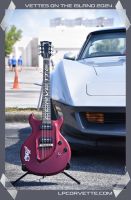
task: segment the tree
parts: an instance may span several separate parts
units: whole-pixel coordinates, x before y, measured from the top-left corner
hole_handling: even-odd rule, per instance
[[[12,27],[5,33],[5,55],[7,56],[12,52],[14,44],[22,38],[22,30],[18,29],[13,25],[14,26],[10,26]]]

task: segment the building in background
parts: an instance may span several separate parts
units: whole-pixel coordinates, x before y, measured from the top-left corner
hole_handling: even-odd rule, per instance
[[[50,27],[46,27],[41,30],[36,38],[26,38],[24,37],[14,45],[13,51],[11,55],[9,56],[15,56],[17,60],[20,56],[22,56],[23,62],[23,66],[28,67],[33,67],[42,66],[42,58],[38,55],[39,53],[38,45],[41,40],[46,40],[51,41],[54,47],[55,51],[57,51],[57,55],[54,55],[55,64],[61,59],[62,59],[64,54],[68,52],[74,52],[76,55],[84,42],[88,34],[92,31],[100,28],[101,27],[109,26],[113,26],[113,18],[107,18],[101,17],[94,19],[89,19],[80,17],[74,19],[56,18],[50,20]],[[7,64],[7,59],[6,62]]]
[[[29,67],[33,66],[34,67],[38,66],[38,38],[32,38],[24,37],[19,41],[17,41],[13,48],[13,51],[11,55],[10,53],[10,57],[15,56],[17,60],[21,56],[22,58],[24,68],[25,67]],[[7,57],[5,62],[6,64],[7,66]]]
[[[58,17],[60,18],[55,18],[50,20],[50,27],[64,26],[71,27],[78,26],[93,27],[98,27],[109,26],[113,26],[114,22],[114,19],[112,18],[98,17],[100,18],[91,19],[79,17],[80,18],[70,19],[62,18]]]

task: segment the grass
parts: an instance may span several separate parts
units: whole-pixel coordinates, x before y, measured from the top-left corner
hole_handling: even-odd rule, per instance
[[[5,108],[6,123],[7,122],[28,122],[28,118],[31,113],[35,113],[34,114],[37,119],[41,119],[41,115],[42,115],[41,111],[39,111],[35,108],[19,108],[15,107],[13,108],[7,107],[9,108]]]
[[[42,111],[39,111],[35,108],[22,108],[12,107],[14,108],[9,107],[7,108],[5,108],[5,112],[35,112],[39,113]]]

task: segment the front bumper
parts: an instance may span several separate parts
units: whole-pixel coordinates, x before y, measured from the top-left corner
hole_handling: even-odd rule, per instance
[[[53,104],[56,108],[58,112],[64,116],[64,123],[62,128],[63,134],[72,146],[89,147],[97,146],[101,146],[110,147],[108,146],[117,147],[121,146],[119,147],[125,146],[126,127],[125,123],[125,119],[122,121],[117,120],[116,123],[95,124],[91,124],[84,120],[81,113],[86,112],[97,112],[110,113],[110,115],[113,113],[119,115],[119,114],[125,116],[125,108],[123,107],[73,107],[62,103],[57,101],[53,101]]]

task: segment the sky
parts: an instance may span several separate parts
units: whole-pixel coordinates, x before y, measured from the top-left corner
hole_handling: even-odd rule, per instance
[[[19,29],[21,29],[23,33],[22,35],[28,37],[35,37],[39,35],[39,34],[44,28],[49,27],[49,20],[57,17],[69,18],[70,19],[80,17],[91,19],[93,19],[99,17],[114,18],[114,26],[124,26],[124,25],[115,9],[101,9],[103,10],[99,9],[95,10],[95,9],[71,9],[33,9],[29,10],[23,9],[16,9],[12,15],[10,12],[10,16],[8,18],[8,27],[12,26],[10,25],[14,25]]]

